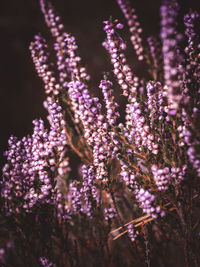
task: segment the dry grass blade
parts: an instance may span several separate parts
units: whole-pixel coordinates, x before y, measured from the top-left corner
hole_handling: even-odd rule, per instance
[[[149,214],[142,216],[136,219],[132,220],[120,227],[118,227],[118,228],[111,231],[110,234],[114,234],[115,232],[119,231],[125,227],[131,224],[133,224],[134,228],[136,228],[145,224],[155,219],[156,218],[152,218]],[[113,238],[113,240],[115,240],[122,236],[128,232],[128,230],[126,230],[124,231]],[[172,204],[170,203],[168,203],[163,206],[166,208],[170,205]],[[170,212],[174,210],[176,208],[172,207],[167,211],[171,211]]]
[[[147,215],[143,215],[145,216],[140,217],[129,222],[118,228],[111,231],[110,233],[114,233],[120,230],[124,227],[128,226],[128,225],[137,223],[146,219],[151,216]]]
[[[142,222],[139,223],[134,225],[134,228],[136,228],[145,224],[155,219],[151,217],[147,219],[142,221]],[[116,240],[128,232],[128,230],[125,230],[125,231],[119,234],[115,237],[114,236],[113,240]],[[129,224],[131,224],[130,222]]]

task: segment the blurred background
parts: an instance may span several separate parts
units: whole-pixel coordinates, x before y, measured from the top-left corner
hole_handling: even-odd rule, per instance
[[[0,1],[0,127],[0,161],[1,167],[4,163],[3,152],[7,147],[7,141],[10,135],[14,135],[20,138],[32,132],[32,120],[36,118],[46,118],[46,113],[43,107],[43,103],[45,96],[42,82],[35,72],[29,50],[29,44],[33,39],[34,35],[40,32],[52,46],[52,40],[44,21],[39,4],[39,0],[9,0],[5,1]],[[79,48],[79,52],[88,71],[92,78],[90,89],[95,95],[100,96],[99,83],[103,76],[103,72],[112,70],[107,53],[101,44],[105,37],[102,21],[108,19],[111,15],[124,23],[124,18],[115,0],[103,0],[99,1],[89,0],[63,0],[55,1],[51,1],[62,18],[66,32],[72,33],[76,38]],[[159,11],[161,0],[147,1],[149,0],[132,0],[132,5],[136,10],[140,21],[144,31],[144,36],[147,37],[153,34],[159,34],[160,23]],[[145,66],[137,61],[129,41],[128,45],[127,56],[134,71],[139,76],[146,75]],[[194,0],[181,0],[181,13],[185,13],[190,7],[200,12],[200,1]],[[126,27],[122,32],[124,39],[128,41],[128,32]]]

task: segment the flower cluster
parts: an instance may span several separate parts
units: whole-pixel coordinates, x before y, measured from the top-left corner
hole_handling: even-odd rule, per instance
[[[104,208],[104,212],[105,220],[107,221],[113,219],[116,215],[116,210],[114,208],[110,207],[111,208]]]
[[[160,167],[159,169],[157,165],[152,165],[151,170],[152,168],[153,177],[157,186],[158,186],[158,190],[167,190],[170,184],[178,184],[184,180],[186,173],[187,169],[187,165],[183,165],[182,169],[179,168],[181,167],[172,167],[170,170],[169,167],[166,167],[162,169]]]
[[[185,78],[184,82],[185,86],[184,91],[184,95],[187,96],[185,101],[190,107],[190,101],[191,103],[196,100],[192,98],[195,96],[193,95],[194,91],[193,91],[192,87],[197,86],[198,86],[199,82],[200,73],[199,64],[199,51],[200,47],[198,41],[197,42],[198,37],[195,31],[195,27],[197,22],[200,20],[200,15],[196,12],[191,12],[190,14],[186,14],[184,18],[185,30],[185,34],[187,37],[187,45],[185,48],[186,59],[185,62]]]
[[[167,190],[169,185],[171,182],[171,176],[170,171],[168,167],[166,167],[162,169],[158,169],[158,166],[154,165],[151,167],[155,182],[158,187],[158,190]]]
[[[151,63],[152,61],[152,76],[153,76],[155,80],[159,80],[160,77],[163,71],[162,66],[163,68],[163,59],[162,54],[161,47],[159,39],[153,36],[149,37],[148,37],[147,41],[149,46],[150,54],[149,59]]]
[[[44,83],[45,91],[46,95],[47,94],[53,93],[55,95],[59,94],[61,88],[59,83],[56,83],[56,80],[53,72],[52,67],[49,63],[49,57],[48,48],[45,39],[41,37],[43,36],[37,35],[36,34],[35,39],[33,43],[32,41],[29,47],[33,61],[35,65],[35,68],[37,72],[39,77],[41,77]]]
[[[20,208],[24,208],[28,213],[36,203],[53,203],[56,194],[54,181],[57,170],[56,166],[60,172],[64,161],[65,170],[69,171],[68,161],[66,157],[66,149],[65,147],[67,143],[65,129],[62,127],[66,124],[60,112],[61,108],[55,102],[49,101],[44,105],[48,108],[49,114],[49,120],[51,127],[50,131],[46,130],[42,119],[33,121],[34,127],[33,133],[31,137],[24,137],[21,141],[14,137],[11,137],[9,141],[9,149],[6,153],[8,162],[3,169],[2,192],[2,196],[6,199],[8,212],[20,212]],[[24,203],[20,202],[21,206],[13,201],[13,198],[19,198],[24,200]]]
[[[123,51],[126,49],[126,44],[117,32],[118,29],[122,29],[124,26],[116,20],[113,21],[111,20],[107,21],[104,21],[105,26],[104,29],[106,33],[107,37],[107,38],[103,43],[103,45],[109,53],[111,58],[111,62],[113,65],[114,69],[113,71],[117,79],[119,84],[123,91],[123,95],[127,97],[130,93],[134,95],[138,86],[138,77],[134,76],[132,71],[130,67],[127,63],[127,60]]]
[[[128,187],[128,188],[133,189],[134,189],[136,176],[135,177],[135,173],[132,171],[131,173],[127,165],[122,161],[120,161],[121,165],[121,170],[120,174],[123,180]]]
[[[155,196],[151,194],[148,190],[144,190],[142,187],[137,193],[136,198],[144,212],[150,215],[154,218],[157,218],[159,214],[161,217],[165,216],[165,211],[161,210],[160,206],[158,206],[154,207],[153,202],[154,204]]]
[[[150,125],[153,130],[158,124],[158,120],[162,120],[164,116],[164,112],[165,106],[164,108],[163,92],[161,88],[161,83],[159,82],[156,83],[150,82],[147,85],[147,90],[148,102],[147,102],[150,115],[149,113],[149,115]]]
[[[181,99],[180,86],[181,88],[180,77],[183,72],[183,69],[181,68],[182,58],[181,54],[179,52],[179,46],[178,48],[179,43],[182,39],[182,34],[178,33],[176,27],[178,11],[179,6],[177,2],[169,1],[165,0],[160,10],[161,12],[161,32],[162,48],[164,67],[164,73],[165,85],[167,86],[167,90],[169,103],[169,109],[168,113],[171,115],[175,115]]]
[[[40,261],[43,267],[53,267],[54,266],[53,263],[52,263],[47,259],[44,257],[40,257]]]
[[[128,253],[125,245],[111,245],[112,234],[122,230],[114,239],[118,238],[126,233],[137,248],[134,256],[135,266],[142,266],[137,257],[139,252],[143,251],[142,238],[135,239],[142,232],[146,243],[149,236],[158,245],[166,248],[166,241],[171,239],[174,247],[174,238],[180,243],[184,240],[185,261],[188,262],[187,247],[193,248],[190,261],[197,263],[199,258],[199,245],[197,241],[200,226],[197,218],[199,213],[200,141],[199,133],[200,107],[200,49],[199,36],[196,32],[196,24],[199,20],[200,16],[197,12],[190,12],[184,16],[185,33],[178,32],[177,17],[179,8],[177,2],[172,0],[164,0],[161,9],[161,31],[160,38],[151,37],[147,38],[148,50],[144,49],[140,26],[137,17],[128,0],[116,0],[125,15],[131,34],[131,40],[139,60],[145,59],[148,66],[150,78],[137,77],[127,63],[126,52],[126,43],[118,32],[124,27],[116,18],[104,21],[105,40],[103,45],[109,53],[114,75],[108,78],[105,74],[99,86],[102,92],[102,100],[94,96],[90,88],[90,77],[82,65],[75,38],[64,30],[61,20],[48,0],[40,0],[41,8],[53,39],[56,64],[50,63],[51,54],[48,49],[45,39],[40,35],[36,35],[30,46],[31,55],[38,75],[43,80],[46,96],[44,106],[48,113],[48,127],[42,119],[33,120],[33,133],[21,139],[11,136],[8,142],[8,149],[5,153],[7,159],[0,182],[1,187],[2,213],[6,221],[11,222],[7,226],[15,225],[15,231],[22,240],[22,244],[30,244],[36,250],[38,266],[55,266],[48,259],[52,260],[56,266],[94,266],[94,260],[85,264],[85,260],[91,255],[97,255],[102,266],[119,266],[116,247]],[[113,76],[121,89],[126,102],[124,113],[120,114],[119,105],[114,98],[114,91],[118,90],[113,81]],[[130,266],[129,258],[124,256],[121,266]],[[147,234],[148,228],[143,225],[150,222],[151,235]],[[3,247],[0,252],[0,261],[5,258]],[[35,230],[34,234],[28,231],[27,223]],[[46,230],[48,236],[43,241],[43,234]],[[110,261],[110,254],[118,263]],[[53,256],[49,257],[47,251],[51,251]],[[42,249],[38,248],[39,237]],[[187,39],[181,43],[184,34]],[[148,258],[151,251],[145,251]],[[157,265],[168,266],[169,262],[162,264]]]
[[[83,182],[83,186],[81,189],[85,203],[85,206],[83,210],[87,215],[89,217],[93,216],[92,215],[92,207],[100,202],[99,195],[99,191],[95,185],[95,176],[93,167],[90,167],[89,169],[84,165],[83,164],[82,169]]]
[[[80,81],[73,81],[69,83],[69,96],[72,102],[72,106],[74,111],[76,123],[81,122],[83,126],[84,130],[84,136],[88,143],[88,145],[92,146],[93,154],[93,163],[96,168],[97,166],[96,174],[97,179],[100,179],[105,181],[109,178],[107,176],[106,163],[106,159],[110,158],[118,149],[118,146],[114,145],[111,137],[114,137],[112,133],[108,135],[106,130],[107,130],[110,121],[105,118],[101,111],[101,105],[97,97],[91,97],[85,85]],[[116,112],[115,116],[119,115]],[[104,94],[105,97],[105,91]]]
[[[76,51],[78,47],[77,46],[74,35],[72,36],[64,31],[64,26],[61,22],[61,17],[56,14],[54,9],[50,2],[46,2],[45,0],[40,0],[41,8],[44,15],[47,26],[49,27],[52,35],[55,39],[54,48],[56,52],[57,60],[57,68],[59,72],[59,84],[65,88],[72,77],[77,76],[82,79],[88,81],[91,77],[86,73],[86,69],[80,65],[81,58],[77,55]]]
[[[132,8],[129,0],[117,0],[117,2],[119,5],[127,21],[131,35],[130,39],[138,57],[138,60],[143,60],[144,58],[144,53],[143,55],[144,49],[142,43],[141,32],[142,34],[142,29],[139,22],[137,18],[137,14],[135,13],[135,9]]]
[[[140,108],[140,105],[137,101],[133,102],[135,103],[127,104],[126,113],[127,126],[128,130],[130,127],[130,134],[129,138],[130,140],[134,139],[136,145],[139,150],[142,150],[142,146],[148,148],[154,154],[158,154],[158,145],[159,144],[154,141],[155,138],[153,133],[150,134],[150,128],[146,121],[145,117],[144,117]]]
[[[99,89],[100,88],[102,89],[103,94],[106,107],[107,113],[107,120],[108,122],[111,126],[116,124],[116,120],[120,117],[119,111],[118,113],[117,109],[119,105],[114,101],[113,91],[112,87],[113,85],[111,81],[107,80],[102,80],[100,83]]]
[[[128,232],[128,237],[130,238],[131,242],[134,242],[137,236],[137,235],[134,230],[134,228],[132,224],[130,224],[127,226]]]

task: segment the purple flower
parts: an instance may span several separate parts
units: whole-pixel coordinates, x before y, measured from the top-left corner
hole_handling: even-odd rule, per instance
[[[135,95],[137,87],[138,87],[138,78],[132,73],[131,69],[127,63],[126,57],[125,56],[123,52],[126,48],[126,44],[125,43],[122,39],[117,32],[118,26],[118,20],[113,20],[115,21],[108,20],[110,21],[104,21],[105,26],[104,29],[106,33],[107,37],[108,38],[104,41],[103,45],[109,53],[111,58],[111,62],[113,65],[114,69],[113,71],[121,88],[122,88],[123,94],[125,96],[131,95]]]
[[[116,217],[116,210],[114,208],[110,207],[111,208],[104,208],[104,217],[106,221],[111,220]]]
[[[177,32],[176,27],[178,11],[178,3],[173,1],[166,0],[161,7],[160,11],[161,15],[161,32],[162,48],[164,68],[164,76],[167,93],[168,102],[169,106],[169,115],[175,115],[179,107],[179,103],[181,99],[181,90],[180,92],[181,84],[180,79],[182,76],[183,70],[181,66],[183,59],[179,51],[178,47],[179,43],[183,36]]]
[[[83,165],[82,168],[82,176],[83,180],[82,185],[81,192],[83,196],[84,202],[84,207],[82,207],[82,212],[86,213],[88,217],[92,218],[93,208],[94,204],[96,206],[99,202],[99,193],[95,185],[95,178],[94,167],[88,167],[85,165]]]
[[[51,3],[47,2],[46,4],[45,0],[40,0],[41,9],[44,15],[47,26],[49,27],[52,35],[55,39],[54,48],[56,52],[57,60],[57,67],[59,74],[59,83],[63,88],[67,87],[68,82],[70,82],[73,77],[78,77],[84,81],[89,81],[90,77],[86,72],[85,68],[81,66],[80,62],[81,60],[80,56],[78,56],[76,51],[78,47],[74,36],[72,36],[64,31],[64,26],[61,22],[61,18],[57,15]]]
[[[147,94],[148,100],[147,102],[148,108],[150,115],[149,114],[150,125],[152,129],[152,130],[156,128],[154,127],[158,127],[159,120],[164,119],[164,104],[163,93],[163,89],[160,82],[149,82],[147,85],[146,90],[147,88]]]
[[[137,147],[140,151],[142,150],[142,146],[148,148],[154,154],[158,154],[158,144],[155,140],[154,142],[155,137],[154,133],[150,132],[150,128],[147,123],[145,117],[144,117],[140,108],[140,104],[134,98],[134,102],[127,104],[126,109],[126,127],[129,133],[128,138],[131,144],[133,139],[135,141],[134,142]]]
[[[155,80],[159,80],[163,71],[163,62],[162,49],[161,44],[159,39],[152,36],[150,37],[148,37],[147,41],[149,45],[150,51],[150,56],[152,60],[153,65],[152,68],[152,75],[154,79]]]
[[[58,168],[62,168],[63,163],[66,171],[69,171],[66,155],[66,146],[67,142],[66,140],[65,123],[61,111],[61,107],[56,104],[56,103],[49,100],[46,103],[49,113],[49,120],[51,127],[50,131],[47,131],[44,126],[44,122],[41,120],[33,120],[34,128],[33,133],[31,137],[25,137],[18,141],[17,138],[11,137],[9,141],[9,149],[6,154],[8,161],[3,170],[3,179],[1,183],[3,189],[2,192],[2,196],[5,200],[8,213],[19,213],[21,209],[30,212],[36,203],[54,203],[56,196],[56,192],[54,183],[55,167],[56,163],[59,161]]]
[[[150,215],[151,217],[156,218],[157,218],[159,214],[161,217],[165,216],[165,212],[162,210],[161,210],[160,206],[154,206],[155,196],[150,193],[149,191],[142,188],[140,188],[138,192],[136,194],[136,198],[140,205],[144,213],[146,213]]]
[[[99,87],[100,88],[102,89],[103,97],[104,95],[104,100],[106,105],[107,113],[107,120],[108,122],[111,126],[115,125],[117,118],[119,118],[120,114],[115,110],[118,108],[118,104],[114,101],[113,91],[112,89],[113,83],[108,80],[102,80]]]
[[[143,55],[144,49],[142,43],[141,32],[142,34],[142,29],[139,22],[136,14],[134,9],[131,6],[131,4],[129,0],[117,0],[117,2],[119,5],[127,21],[128,27],[129,25],[129,30],[131,34],[131,39],[130,37],[133,46],[135,50],[139,60],[143,60],[144,58],[144,53]]]
[[[135,189],[136,178],[136,174],[131,170],[129,168],[123,161],[120,161],[121,166],[121,170],[120,174],[123,180],[127,186],[129,188],[133,190]]]
[[[55,265],[46,258],[44,257],[40,257],[39,259],[41,264],[42,264],[43,267],[54,267]]]
[[[130,237],[131,242],[134,242],[137,236],[137,235],[132,224],[130,224],[127,226],[128,234],[129,239]]]
[[[39,77],[43,80],[45,87],[45,93],[48,94],[58,95],[61,89],[61,88],[60,84],[56,82],[56,77],[55,79],[54,73],[49,63],[49,56],[48,47],[46,43],[46,41],[42,36],[38,35],[36,35],[34,40],[30,45],[29,50],[30,48],[32,58],[35,65],[35,68],[37,72]]]

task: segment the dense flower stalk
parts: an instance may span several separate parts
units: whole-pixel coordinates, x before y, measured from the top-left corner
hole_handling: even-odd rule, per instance
[[[126,49],[126,45],[122,38],[121,38],[117,32],[118,29],[122,29],[123,25],[116,20],[113,21],[111,20],[107,21],[104,21],[105,26],[104,29],[106,33],[107,37],[108,38],[104,41],[103,45],[107,50],[109,52],[114,69],[113,71],[123,92],[123,95],[127,96],[131,94],[135,95],[138,84],[138,79],[133,73],[130,67],[127,63],[127,61],[125,55],[123,51]]]
[[[81,192],[82,192],[85,203],[85,207],[83,207],[82,211],[86,213],[88,217],[92,217],[93,207],[95,205],[99,204],[99,193],[96,186],[95,185],[95,176],[94,169],[93,167],[87,168],[87,166],[83,165],[82,167],[83,185]]]
[[[159,80],[162,76],[163,72],[163,61],[162,50],[161,43],[159,39],[153,36],[149,36],[147,40],[149,46],[150,54],[150,62],[152,62],[152,75],[155,80]]]
[[[154,133],[149,134],[150,132],[150,128],[147,123],[145,118],[142,114],[139,103],[137,101],[133,102],[135,103],[127,104],[126,113],[126,121],[127,121],[126,125],[129,130],[130,127],[130,133],[129,137],[130,141],[134,139],[134,142],[139,150],[141,151],[142,150],[142,146],[148,148],[154,154],[158,154],[158,143],[154,141],[155,137]]]
[[[185,34],[187,37],[187,45],[184,50],[185,54],[185,62],[184,60],[185,74],[184,80],[183,101],[184,107],[187,111],[188,110],[192,108],[192,103],[195,107],[199,99],[199,90],[200,80],[199,59],[199,51],[200,47],[198,37],[199,39],[199,35],[195,32],[195,27],[198,21],[199,23],[200,21],[200,15],[196,12],[192,12],[190,13],[185,15],[184,18],[185,30]]]
[[[180,91],[181,86],[180,77],[183,71],[181,67],[182,60],[182,56],[178,53],[178,47],[179,43],[182,38],[181,34],[177,32],[176,25],[178,10],[179,7],[177,2],[171,1],[164,1],[160,9],[161,13],[161,32],[162,48],[164,67],[164,73],[165,85],[167,86],[167,90],[169,105],[169,109],[168,114],[172,115],[176,114],[181,98],[181,89]]]
[[[30,48],[32,58],[35,65],[35,68],[37,72],[39,77],[41,77],[45,85],[45,90],[46,94],[50,94],[51,93],[54,95],[58,95],[61,89],[60,84],[56,82],[56,77],[55,79],[54,73],[49,63],[49,54],[47,45],[45,39],[39,35],[35,35],[35,39],[30,45],[29,50]]]
[[[148,103],[147,101],[149,111],[150,113],[149,118],[150,122],[150,126],[152,129],[156,129],[154,128],[157,127],[159,120],[163,119],[164,117],[164,107],[163,92],[162,87],[160,82],[155,83],[153,82],[149,82],[147,85],[147,91]]]
[[[135,12],[135,9],[132,8],[129,0],[117,0],[117,2],[119,5],[127,21],[131,35],[130,39],[138,57],[138,60],[143,60],[144,58],[144,50],[141,37],[142,29],[138,20],[138,18]]]
[[[73,110],[74,108],[76,122],[81,122],[83,126],[84,130],[84,136],[88,143],[88,145],[92,146],[93,154],[93,163],[97,168],[96,172],[97,178],[106,181],[108,180],[108,174],[106,168],[108,158],[110,158],[114,152],[118,151],[118,147],[113,144],[111,137],[107,133],[108,123],[103,115],[101,111],[101,105],[98,98],[95,97],[91,98],[87,89],[84,84],[79,81],[74,81],[69,84],[69,89],[68,93],[72,101]]]
[[[119,105],[114,101],[113,91],[112,87],[113,85],[111,81],[107,80],[101,80],[99,88],[103,89],[102,90],[103,96],[104,96],[104,100],[106,105],[107,113],[107,120],[108,122],[111,126],[116,124],[116,121],[120,116],[119,112],[117,112],[117,109]]]
[[[57,66],[59,74],[59,83],[65,88],[67,87],[67,83],[75,76],[80,78],[85,81],[89,81],[90,77],[86,72],[86,68],[80,65],[81,58],[77,54],[77,49],[78,47],[75,40],[75,37],[69,34],[64,31],[64,25],[62,24],[60,16],[57,15],[51,3],[45,0],[40,0],[41,5],[41,9],[44,15],[47,26],[49,27],[52,35],[55,39],[54,47],[56,52],[57,60]]]

